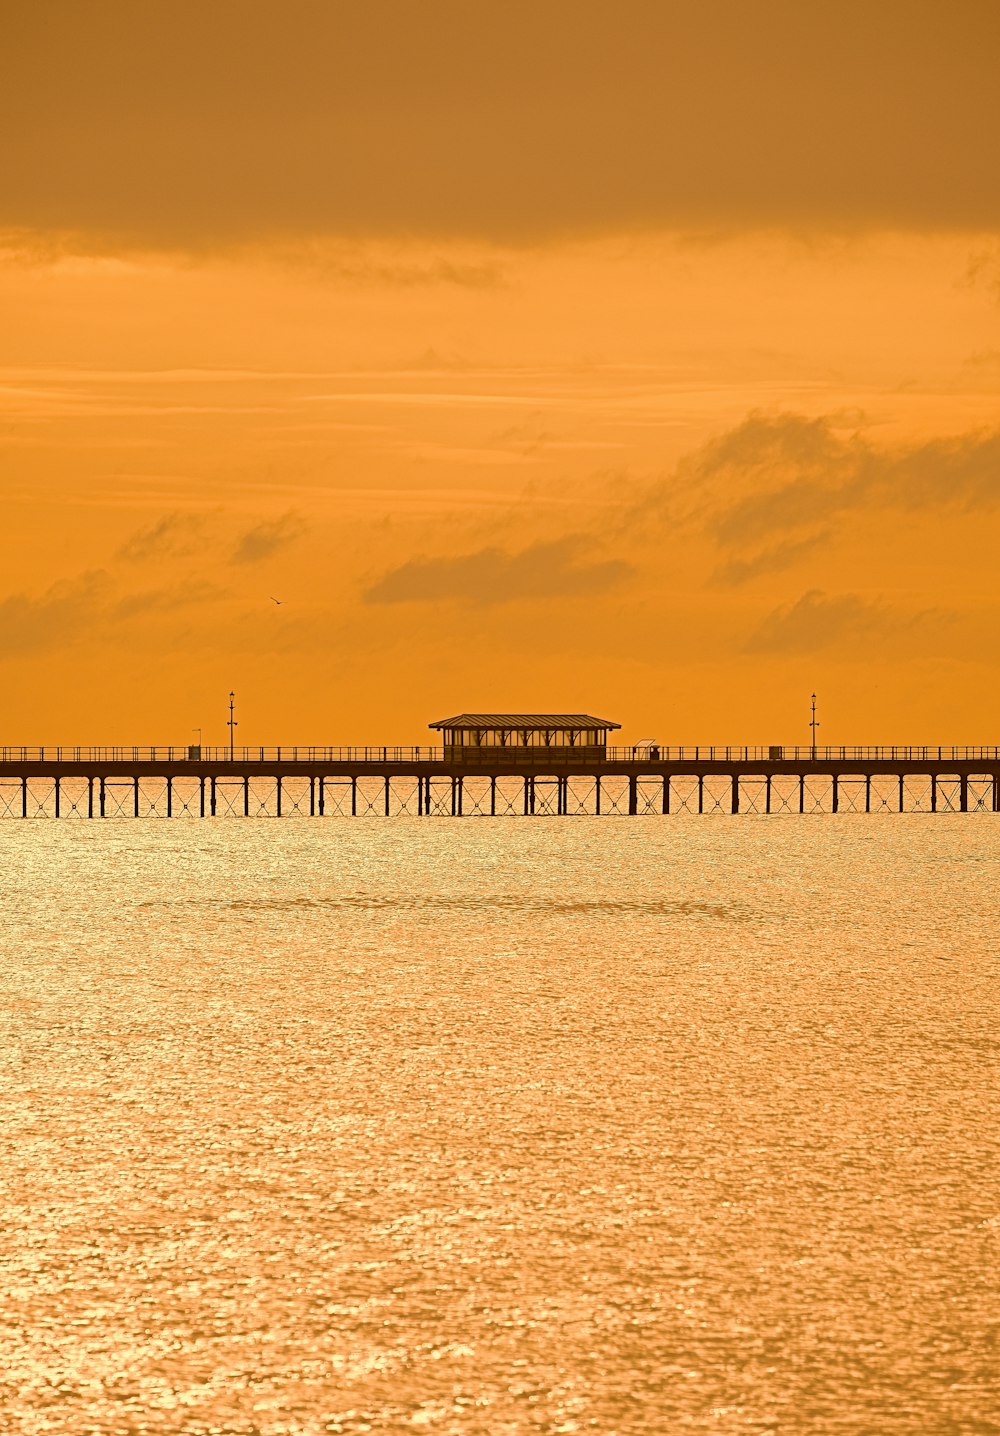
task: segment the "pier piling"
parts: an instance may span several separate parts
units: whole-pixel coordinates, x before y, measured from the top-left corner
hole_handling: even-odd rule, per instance
[[[625,748],[550,755],[541,748],[443,754],[440,749],[395,749],[388,746],[370,749],[259,748],[217,752],[200,750],[197,759],[180,749],[0,749],[0,817],[88,818],[160,816],[176,817],[327,816],[500,816],[519,812],[527,816],[736,814],[769,816],[798,813],[1000,813],[1000,748],[892,748],[799,750],[711,748]]]

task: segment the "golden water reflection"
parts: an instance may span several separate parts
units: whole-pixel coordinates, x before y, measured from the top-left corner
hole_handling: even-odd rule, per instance
[[[996,1126],[997,826],[991,818],[886,819],[425,821],[173,825],[145,822],[4,824],[0,917],[3,1194],[0,1425],[13,1433],[308,1433],[425,1430],[447,1433],[958,1433],[998,1429],[995,1278],[1000,1218]]]

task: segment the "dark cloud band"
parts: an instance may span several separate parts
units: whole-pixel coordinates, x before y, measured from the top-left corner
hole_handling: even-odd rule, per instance
[[[552,0],[491,5],[445,0],[405,5],[396,0],[239,0],[97,1],[37,0],[6,8],[0,119],[5,154],[0,228],[88,236],[91,243],[203,248],[306,235],[471,235],[507,241],[633,228],[884,227],[990,230],[1000,226],[1000,188],[994,183],[1000,124],[996,93],[1000,8],[983,0],[880,0],[879,4],[804,5],[800,0],[707,0],[696,6],[666,5],[660,0]]]

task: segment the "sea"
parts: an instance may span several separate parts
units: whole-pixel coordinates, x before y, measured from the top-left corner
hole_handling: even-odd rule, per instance
[[[19,821],[0,822],[0,1424],[6,1436],[286,1436],[423,1431],[450,1436],[519,1436],[523,1433],[946,1436],[1000,1432],[1000,1080],[998,1015],[1000,822],[990,814],[770,816]]]

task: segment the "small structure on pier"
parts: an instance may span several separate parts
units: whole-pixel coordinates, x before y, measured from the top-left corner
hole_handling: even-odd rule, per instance
[[[602,762],[606,755],[608,731],[621,728],[619,723],[585,714],[476,714],[466,713],[430,723],[429,727],[442,733],[444,760],[454,762],[487,760],[492,763],[571,760]]]

